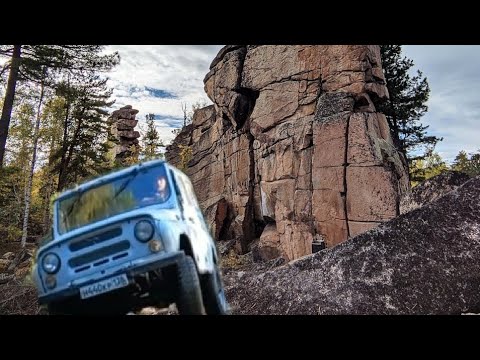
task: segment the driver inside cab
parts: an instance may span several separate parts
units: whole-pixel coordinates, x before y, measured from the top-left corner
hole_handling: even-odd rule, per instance
[[[162,175],[156,179],[155,186],[155,193],[150,197],[146,197],[142,199],[143,204],[144,203],[159,203],[163,202],[167,200],[169,196],[169,189],[167,185],[167,181],[166,176]]]

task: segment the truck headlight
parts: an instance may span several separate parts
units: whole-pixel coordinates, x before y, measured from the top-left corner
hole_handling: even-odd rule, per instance
[[[151,223],[151,222],[144,220],[138,222],[135,226],[134,230],[134,234],[137,239],[142,242],[146,242],[150,240],[153,237],[154,233],[154,227]]]
[[[59,256],[54,253],[50,253],[46,255],[45,255],[42,262],[42,266],[44,271],[49,274],[53,274],[57,273],[60,267],[61,262]]]

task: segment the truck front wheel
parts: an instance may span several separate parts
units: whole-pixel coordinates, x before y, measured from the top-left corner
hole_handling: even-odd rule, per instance
[[[214,272],[210,274],[203,275],[203,294],[206,313],[209,315],[227,315],[229,311],[228,305],[226,300],[225,293],[220,270],[216,263],[214,267]]]
[[[202,299],[202,295],[198,273],[194,261],[192,257],[186,255],[183,260],[178,263],[177,275],[178,279],[177,294],[177,298],[176,303],[178,311],[180,315],[202,315],[205,313]]]

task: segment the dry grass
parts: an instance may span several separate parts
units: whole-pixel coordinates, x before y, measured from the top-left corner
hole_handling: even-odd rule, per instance
[[[24,281],[13,280],[6,284],[0,286],[0,315],[37,315],[40,311],[37,301],[37,290],[31,285]]]
[[[233,249],[231,250],[230,250],[228,254],[221,257],[220,266],[223,269],[239,269],[249,264],[245,256],[241,256],[237,255]]]

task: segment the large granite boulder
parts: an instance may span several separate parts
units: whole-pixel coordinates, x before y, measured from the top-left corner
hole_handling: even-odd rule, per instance
[[[291,262],[269,271],[254,271],[232,272],[224,276],[227,298],[235,314],[458,314],[470,312],[480,313],[480,175],[432,202],[398,217],[354,238],[333,247]]]

